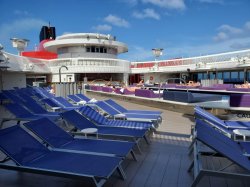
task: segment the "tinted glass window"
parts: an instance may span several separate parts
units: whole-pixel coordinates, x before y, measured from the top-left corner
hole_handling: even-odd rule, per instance
[[[231,72],[231,79],[238,79],[238,72]]]
[[[217,75],[217,79],[223,79],[222,74],[222,72],[218,72]]]
[[[203,74],[202,73],[198,73],[198,79],[199,81],[203,79]]]
[[[230,72],[224,72],[223,75],[224,79],[229,79],[230,77]]]

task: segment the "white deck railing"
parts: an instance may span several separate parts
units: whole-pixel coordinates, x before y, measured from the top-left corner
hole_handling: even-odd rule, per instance
[[[5,53],[8,57],[8,63],[9,71],[29,72],[38,73],[58,73],[59,68],[64,65],[68,67],[69,69],[68,73],[129,73],[130,69],[130,65],[129,61],[118,59],[112,59],[90,58],[72,58],[58,59],[48,60],[32,58],[26,57]]]
[[[250,49],[246,49],[248,50],[237,51],[225,53],[210,55],[196,57],[188,58],[182,58],[166,60],[146,62],[131,62],[131,72],[134,73],[159,72],[163,72],[182,71],[186,71],[187,69],[188,68],[192,70],[196,70],[220,68],[229,68],[245,66],[250,66]]]
[[[50,71],[48,67],[46,62],[47,60],[32,58],[15,55],[9,53],[5,53],[8,57],[8,62],[7,64],[9,68],[8,67],[8,71],[28,72],[41,73],[49,73]]]
[[[51,60],[48,64],[49,68],[50,68],[52,73],[58,73],[58,68],[59,68],[63,65],[67,66],[69,68],[68,72],[71,73],[78,73],[82,72],[89,73],[129,73],[130,69],[130,65],[129,61],[118,59],[111,59],[91,58],[66,58],[64,59],[57,59]]]

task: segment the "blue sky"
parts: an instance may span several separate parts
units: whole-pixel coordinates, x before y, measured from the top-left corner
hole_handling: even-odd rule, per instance
[[[159,59],[168,59],[178,57],[188,57],[245,49],[250,48],[250,0],[42,0],[38,1],[34,0],[0,0],[1,11],[0,16],[0,43],[4,46],[6,51],[17,54],[16,50],[11,47],[10,38],[14,37],[21,38],[25,38],[30,40],[27,50],[33,50],[35,46],[39,43],[39,33],[42,26],[50,24],[56,27],[57,36],[67,33],[94,32],[109,34],[117,37],[117,40],[128,44],[129,52],[118,57],[133,61],[137,61],[154,60],[151,48],[164,48],[163,56]]]

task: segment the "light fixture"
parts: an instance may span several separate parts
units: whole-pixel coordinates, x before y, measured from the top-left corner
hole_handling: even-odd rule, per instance
[[[12,46],[15,48],[17,48],[19,56],[20,54],[21,56],[22,51],[26,50],[25,49],[28,45],[29,40],[27,39],[12,38],[10,39],[12,42]]]
[[[156,59],[156,58],[160,57],[163,53],[162,50],[163,52],[163,48],[153,48],[152,50],[154,57],[155,55],[155,61]]]
[[[155,57],[155,62],[157,59],[158,58],[164,53],[162,53],[163,49],[164,48],[153,48],[152,50],[153,54]],[[155,63],[153,67],[154,70],[158,70],[159,69],[159,65],[158,62],[156,62]]]

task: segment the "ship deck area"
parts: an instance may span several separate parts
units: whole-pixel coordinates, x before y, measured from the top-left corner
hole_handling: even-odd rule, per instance
[[[136,154],[138,161],[134,161],[130,155],[123,161],[122,166],[126,175],[126,180],[121,180],[117,172],[116,171],[104,185],[106,187],[116,186],[118,187],[127,186],[136,187],[140,186],[157,187],[164,187],[168,186],[179,187],[187,187],[192,185],[193,179],[193,172],[188,173],[188,169],[193,159],[193,155],[189,156],[188,153],[188,148],[191,142],[190,136],[191,128],[194,122],[193,116],[165,109],[161,109],[162,113],[163,121],[155,133],[150,138],[151,142],[149,146],[144,141],[140,141],[141,153],[140,155],[137,151]],[[64,178],[40,175],[41,174],[32,174],[0,169],[0,186],[6,186],[17,187],[21,186],[38,187],[50,186],[57,187],[67,186],[68,187],[85,186],[83,181]],[[250,186],[250,181],[234,179],[230,179],[215,177],[203,177],[198,186],[207,187],[218,186],[222,187],[227,186]],[[205,167],[218,167],[229,161],[224,158],[216,158],[204,157],[202,161]],[[118,103],[122,104],[125,108],[130,109],[157,110],[160,109],[115,99]],[[107,97],[99,96],[95,96],[96,99],[107,99]],[[1,108],[1,112],[3,112],[4,108]],[[238,167],[231,168],[237,170]]]

